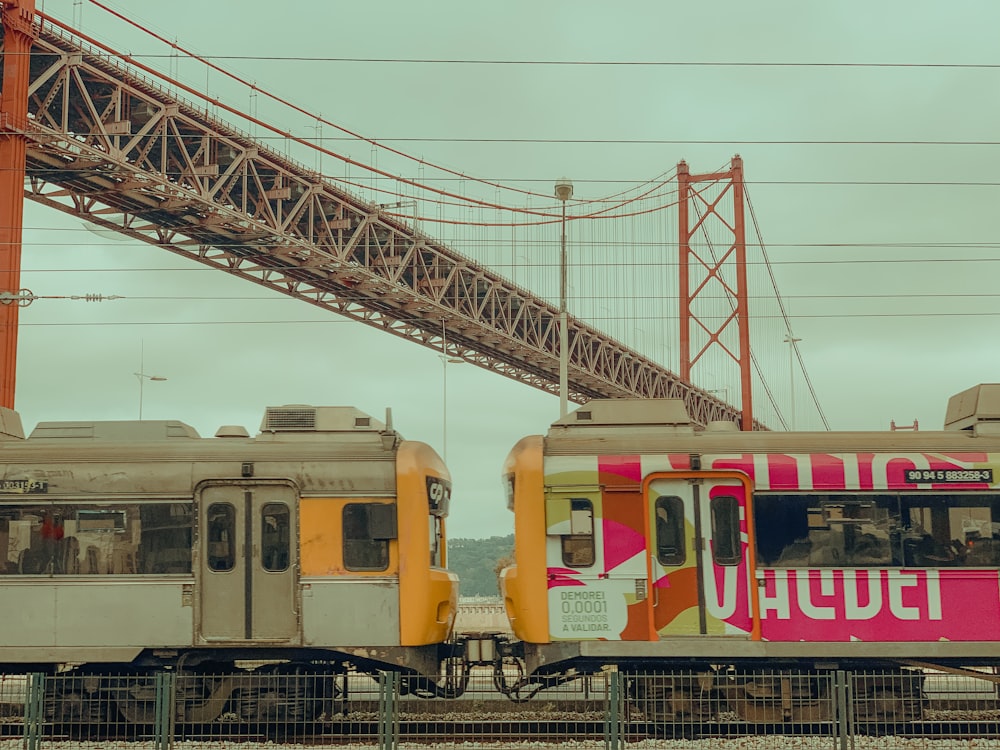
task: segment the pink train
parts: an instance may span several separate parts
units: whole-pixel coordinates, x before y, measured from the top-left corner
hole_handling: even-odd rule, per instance
[[[529,675],[567,675],[614,665],[631,673],[664,676],[651,696],[648,680],[635,680],[647,708],[663,719],[696,709],[695,694],[711,688],[723,706],[726,692],[754,696],[755,716],[790,719],[796,691],[822,690],[781,680],[774,669],[863,670],[882,675],[862,683],[884,715],[901,719],[919,712],[920,676],[929,665],[959,673],[967,668],[1000,665],[1000,383],[971,388],[949,400],[944,431],[818,433],[740,432],[727,423],[695,431],[680,401],[593,401],[554,424],[546,436],[525,437],[510,452],[504,470],[508,506],[515,515],[515,562],[502,573],[502,596]]]

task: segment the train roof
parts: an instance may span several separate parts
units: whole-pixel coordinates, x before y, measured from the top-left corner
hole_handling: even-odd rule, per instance
[[[981,384],[955,395],[949,400],[944,431],[871,431],[827,432],[741,431],[731,422],[712,422],[704,429],[697,429],[688,416],[681,399],[622,399],[596,400],[586,403],[553,424],[545,437],[545,453],[550,454],[625,454],[669,452],[706,454],[740,452],[782,453],[857,452],[1000,451],[1000,384]]]
[[[349,434],[378,435],[388,432],[386,424],[353,407],[333,406],[286,405],[266,408],[257,440],[317,439],[323,436],[335,435],[342,440]],[[178,420],[94,420],[90,421],[41,421],[30,434],[28,440],[69,440],[152,442],[167,440],[198,440],[202,438],[192,426]],[[16,412],[6,409],[0,411],[0,428],[7,437],[23,439],[23,430]],[[216,433],[216,438],[250,438],[248,431],[241,426],[223,425]]]
[[[41,421],[26,439],[18,415],[13,410],[0,408],[0,456],[6,461],[107,460],[128,445],[129,460],[138,461],[169,457],[174,460],[223,460],[233,456],[252,458],[270,456],[284,460],[324,460],[332,458],[370,457],[391,459],[403,438],[392,429],[390,413],[385,423],[353,407],[318,407],[303,405],[267,407],[262,421],[260,434],[252,438],[243,426],[227,425],[220,427],[213,438],[202,437],[192,426],[177,420]]]
[[[222,426],[214,438],[201,437],[193,427],[177,420],[41,422],[25,439],[15,412],[0,409],[0,479],[37,479],[45,485],[44,496],[101,494],[109,496],[156,494],[187,495],[200,481],[221,477],[285,478],[294,481],[303,494],[341,493],[346,495],[383,496],[394,492],[398,454],[405,441],[392,429],[391,414],[384,423],[353,407],[320,407],[292,405],[267,408],[258,436],[250,437],[244,427]],[[410,442],[406,454],[441,471],[447,471],[430,446]],[[2,502],[17,498],[0,496]]]

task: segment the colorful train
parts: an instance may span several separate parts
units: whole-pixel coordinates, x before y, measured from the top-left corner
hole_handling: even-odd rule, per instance
[[[729,710],[754,721],[814,721],[834,669],[871,674],[856,684],[873,713],[895,721],[920,716],[922,671],[929,666],[956,672],[1000,664],[1000,385],[980,385],[950,399],[943,432],[743,433],[726,423],[695,429],[680,401],[593,401],[553,424],[547,435],[523,438],[507,457],[502,477],[515,528],[514,564],[501,572],[501,591],[515,638],[454,635],[459,581],[447,568],[445,526],[452,490],[447,467],[429,447],[350,407],[269,407],[256,438],[240,427],[223,427],[210,439],[177,421],[42,423],[25,439],[16,412],[0,413],[0,671],[60,673],[45,703],[55,722],[98,722],[94,706],[112,706],[130,722],[148,720],[153,677],[167,668],[183,680],[181,719],[215,722],[225,711],[261,721],[276,701],[296,720],[336,712],[337,678],[351,672],[400,671],[404,688],[421,695],[458,695],[472,663],[493,663],[497,687],[511,697],[612,666],[628,675],[631,703],[654,722]],[[523,668],[524,679],[509,682],[511,661]],[[316,675],[316,681],[282,680],[283,675]],[[124,668],[132,681],[114,681]]]
[[[593,401],[553,424],[547,435],[523,438],[508,455],[503,475],[515,527],[515,564],[501,573],[506,609],[529,674],[564,675],[614,664],[633,673],[664,675],[657,695],[637,698],[661,717],[689,710],[693,693],[743,686],[778,706],[789,705],[791,687],[757,677],[782,666],[823,671],[846,668],[877,669],[882,677],[866,682],[874,700],[888,701],[901,716],[913,716],[920,682],[903,678],[930,664],[951,670],[1000,664],[1000,385],[980,385],[949,400],[944,431],[815,433],[741,432],[728,423],[695,430],[680,401]]]
[[[445,522],[451,495],[450,476],[440,457],[426,444],[405,440],[391,427],[351,407],[268,407],[258,436],[251,438],[243,427],[222,427],[212,439],[179,421],[45,422],[25,438],[16,412],[0,410],[0,671],[46,671],[73,663],[93,694],[110,690],[99,676],[127,669],[130,675],[151,675],[165,668],[185,673],[191,713],[211,722],[239,689],[234,674],[292,673],[397,670],[433,686],[449,651],[458,595],[458,577],[447,571]],[[141,716],[147,708],[134,684],[114,695],[123,716]],[[56,713],[86,714],[83,695],[49,696]],[[324,708],[317,696],[300,694],[283,702]]]

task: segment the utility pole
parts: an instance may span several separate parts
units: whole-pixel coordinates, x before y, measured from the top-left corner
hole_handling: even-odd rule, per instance
[[[560,418],[564,418],[568,412],[568,325],[567,302],[567,271],[566,202],[573,194],[573,185],[568,179],[563,178],[555,184],[555,195],[562,203],[560,269],[560,295],[559,318],[560,322],[559,333],[559,380]]]

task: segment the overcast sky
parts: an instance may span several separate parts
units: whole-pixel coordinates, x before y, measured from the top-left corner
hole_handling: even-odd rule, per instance
[[[272,57],[218,61],[251,81],[344,127],[469,175],[527,184],[546,194],[563,174],[576,181],[577,196],[610,194],[612,182],[648,180],[686,159],[695,171],[709,171],[742,154],[753,205],[812,381],[833,429],[886,429],[891,420],[939,429],[948,396],[977,383],[1000,380],[996,279],[1000,270],[997,160],[1000,145],[1000,62],[995,51],[1000,5],[990,0],[945,3],[661,2],[439,2],[300,0],[284,4],[247,0],[106,3],[203,56]],[[455,480],[451,535],[478,538],[512,531],[498,478],[503,457],[520,436],[542,432],[558,414],[558,400],[467,364],[447,365],[447,447],[443,441],[443,365],[438,354],[141,244],[99,236],[58,212],[27,203],[22,285],[39,295],[121,295],[115,302],[39,300],[21,311],[17,404],[28,430],[43,419],[135,419],[139,408],[138,368],[169,379],[144,385],[143,417],[181,419],[209,436],[222,424],[241,424],[256,432],[265,406],[290,403],[354,405],[382,419],[391,406],[397,430],[445,452]],[[165,52],[91,3],[39,1],[40,8],[138,57]],[[302,126],[205,70],[163,57],[146,61],[287,127]],[[698,65],[492,65],[348,62],[377,59],[702,63]],[[332,142],[357,158],[395,167],[367,146]],[[820,425],[804,402],[797,405],[799,427]],[[525,138],[608,141],[603,143],[524,143]],[[977,142],[981,145],[925,145],[928,141]],[[886,63],[891,66],[833,66],[820,64]],[[323,171],[344,170],[327,160]]]

